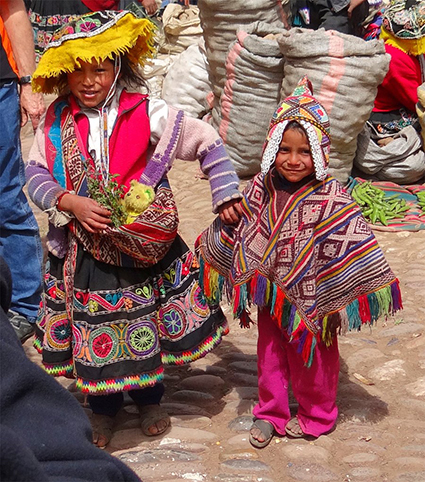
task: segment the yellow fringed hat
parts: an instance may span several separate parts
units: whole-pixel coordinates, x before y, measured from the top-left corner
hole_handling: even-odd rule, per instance
[[[99,11],[83,15],[76,18],[55,32],[44,53],[33,75],[32,84],[34,92],[51,93],[58,92],[58,82],[63,73],[69,73],[75,70],[80,65],[79,61],[90,62],[94,59],[100,62],[115,55],[126,55],[131,63],[143,65],[144,61],[155,54],[154,42],[156,27],[149,19],[136,17],[131,11]]]

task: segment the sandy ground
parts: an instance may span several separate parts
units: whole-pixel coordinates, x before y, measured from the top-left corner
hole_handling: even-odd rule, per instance
[[[172,416],[173,426],[163,436],[152,439],[145,438],[140,432],[134,407],[129,402],[121,415],[108,451],[121,458],[133,468],[145,482],[162,481],[275,482],[299,480],[304,481],[425,482],[425,231],[419,232],[375,233],[389,261],[400,280],[405,310],[393,318],[378,321],[376,326],[340,338],[341,366],[338,400],[340,415],[336,429],[330,434],[315,441],[291,440],[285,437],[277,438],[264,450],[255,450],[250,446],[247,435],[251,421],[251,411],[256,399],[256,329],[243,330],[229,317],[231,332],[213,353],[187,367],[175,367],[166,370],[166,393],[164,404]],[[213,220],[208,182],[197,177],[197,163],[176,162],[170,174],[170,181],[179,207],[182,236],[190,246],[200,231]],[[31,143],[32,132],[26,127],[22,136],[24,157]],[[46,217],[35,208],[42,235],[46,233]],[[27,341],[25,348],[32,361],[40,363],[39,356]],[[64,387],[70,383],[62,380]]]

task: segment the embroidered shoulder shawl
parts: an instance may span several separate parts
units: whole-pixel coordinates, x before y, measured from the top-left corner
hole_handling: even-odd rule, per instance
[[[242,219],[236,227],[223,226],[218,218],[197,240],[196,246],[201,266],[201,283],[207,296],[217,302],[224,290],[233,304],[234,315],[240,319],[242,326],[249,326],[247,312],[250,304],[269,308],[274,319],[291,338],[299,342],[299,349],[308,367],[312,363],[315,344],[321,340],[330,345],[335,334],[358,328],[364,323],[373,323],[381,314],[388,315],[401,308],[401,299],[398,282],[387,262],[372,232],[356,204],[335,178],[329,176],[323,181],[312,180],[289,190],[273,169],[268,174],[256,176],[245,191],[242,203],[243,213]]]

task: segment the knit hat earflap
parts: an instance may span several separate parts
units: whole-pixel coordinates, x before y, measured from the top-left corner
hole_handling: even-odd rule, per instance
[[[290,121],[296,121],[303,127],[306,132],[314,164],[316,177],[319,181],[326,178],[328,171],[330,147],[330,126],[328,116],[324,108],[313,96],[313,89],[311,83],[305,75],[299,82],[291,95],[285,99],[275,112],[271,120],[265,143],[263,147],[263,153],[261,165],[261,173],[266,174],[275,161],[285,129]]]

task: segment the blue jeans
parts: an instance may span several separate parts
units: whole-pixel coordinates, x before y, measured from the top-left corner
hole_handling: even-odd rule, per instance
[[[34,322],[37,315],[41,291],[41,277],[42,249],[38,226],[23,190],[25,182],[25,174],[21,151],[20,134],[20,116],[19,99],[16,81],[0,86],[0,254],[6,261],[11,271],[12,277],[12,298],[11,309],[26,317],[30,322]]]

